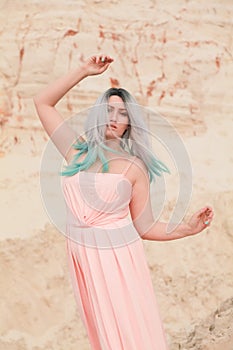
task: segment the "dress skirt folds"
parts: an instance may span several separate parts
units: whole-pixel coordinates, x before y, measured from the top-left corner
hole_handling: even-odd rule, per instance
[[[67,248],[69,267],[75,297],[77,302],[79,313],[85,326],[92,350],[168,350],[162,324],[144,251],[142,240],[129,218],[129,207],[132,191],[132,185],[124,174],[80,172],[75,175],[63,178],[63,191],[67,207]]]

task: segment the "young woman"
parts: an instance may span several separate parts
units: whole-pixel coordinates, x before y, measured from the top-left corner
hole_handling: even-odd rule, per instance
[[[155,222],[152,211],[150,197],[150,183],[156,175],[168,170],[164,164],[155,158],[148,140],[148,131],[138,106],[132,96],[124,89],[109,89],[99,98],[90,112],[85,124],[85,139],[81,134],[81,129],[78,137],[65,124],[55,107],[58,101],[74,86],[86,77],[101,74],[107,70],[113,59],[108,55],[91,56],[79,67],[47,87],[34,98],[35,105],[41,121],[46,131],[65,158],[67,165],[63,172],[63,191],[67,206],[67,249],[72,282],[80,314],[86,329],[93,350],[163,350],[168,349],[143,248],[142,239],[158,241],[172,240],[197,234],[210,225],[213,218],[213,209],[207,206],[201,209],[193,215],[189,222],[176,225],[172,231],[167,233],[168,223]]]

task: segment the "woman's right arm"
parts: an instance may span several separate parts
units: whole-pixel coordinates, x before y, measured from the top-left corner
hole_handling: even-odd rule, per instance
[[[33,100],[39,117],[44,128],[59,150],[68,162],[73,154],[72,144],[77,140],[77,137],[72,129],[68,127],[64,120],[55,107],[59,100],[71,89],[85,78],[88,76],[100,74],[105,71],[113,60],[110,56],[93,56],[89,58],[78,68],[71,71],[48,86],[35,96]]]

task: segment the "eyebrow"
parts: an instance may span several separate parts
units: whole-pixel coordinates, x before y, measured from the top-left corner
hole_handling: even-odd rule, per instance
[[[127,109],[125,108],[119,108],[120,111],[127,111]],[[108,107],[114,108],[116,107],[110,104],[108,104]]]

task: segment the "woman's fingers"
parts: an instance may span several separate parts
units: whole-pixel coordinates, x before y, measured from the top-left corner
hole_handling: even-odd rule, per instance
[[[213,214],[213,210],[212,208],[208,206],[208,207],[202,209],[204,209],[201,216],[202,219],[204,224],[207,226],[209,226],[213,218],[214,212]]]
[[[197,220],[199,220],[206,226],[210,224],[213,218],[213,209],[209,206],[208,206],[201,208],[198,212],[197,210],[196,216]]]
[[[96,58],[96,62],[97,64],[101,63],[104,64],[113,62],[114,59],[111,57],[110,56],[101,54],[102,55],[97,56]]]
[[[99,64],[100,60],[101,60],[102,56],[96,56],[96,63]]]

